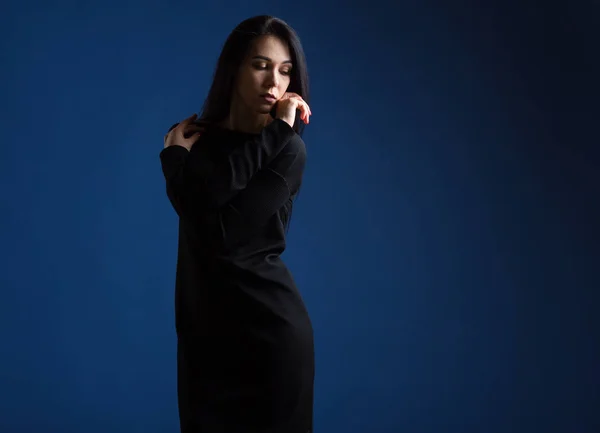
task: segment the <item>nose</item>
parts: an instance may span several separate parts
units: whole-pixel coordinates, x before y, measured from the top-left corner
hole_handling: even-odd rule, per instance
[[[278,87],[279,81],[279,79],[277,71],[273,70],[272,71],[269,75],[268,73],[267,82],[267,87]]]

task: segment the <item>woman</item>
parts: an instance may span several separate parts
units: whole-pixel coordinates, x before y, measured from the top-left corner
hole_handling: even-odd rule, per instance
[[[218,61],[213,82],[199,119],[195,115],[173,126],[166,136],[161,158],[169,199],[179,216],[179,242],[176,283],[176,327],[178,338],[178,391],[181,431],[185,433],[259,432],[264,433],[306,433],[312,431],[314,362],[313,331],[307,311],[291,275],[280,257],[285,248],[285,233],[289,223],[293,202],[299,190],[306,157],[305,146],[300,136],[309,119],[307,71],[302,47],[294,31],[284,21],[268,16],[260,16],[243,21],[229,36]]]

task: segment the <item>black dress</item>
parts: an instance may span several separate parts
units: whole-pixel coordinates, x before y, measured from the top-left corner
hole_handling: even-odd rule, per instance
[[[290,273],[280,257],[285,248],[285,228],[293,200],[299,189],[306,158],[305,144],[286,122],[276,119],[258,134],[247,134],[214,126],[209,127],[189,152],[179,145],[163,149],[160,156],[169,199],[179,216],[179,237],[175,304],[178,345],[178,394],[181,431],[185,433],[305,433],[312,432],[314,364],[313,330],[305,305]]]

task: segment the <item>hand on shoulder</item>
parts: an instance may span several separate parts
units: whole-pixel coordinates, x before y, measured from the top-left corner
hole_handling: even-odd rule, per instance
[[[166,134],[164,138],[164,146],[165,148],[177,145],[185,148],[189,151],[197,140],[198,140],[205,128],[195,122],[198,115],[194,114],[193,115],[179,123]]]

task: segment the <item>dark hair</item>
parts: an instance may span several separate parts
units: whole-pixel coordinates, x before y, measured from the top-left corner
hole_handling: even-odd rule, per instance
[[[304,52],[300,40],[296,33],[285,21],[272,16],[262,15],[247,19],[239,24],[228,36],[218,60],[214,74],[213,81],[201,111],[198,121],[208,123],[217,123],[222,121],[229,115],[230,105],[237,73],[242,63],[246,57],[255,39],[261,36],[270,35],[277,37],[288,44],[293,64],[288,91],[298,93],[309,105],[309,89],[308,74]],[[294,127],[295,132],[302,136],[304,125],[297,115]]]

